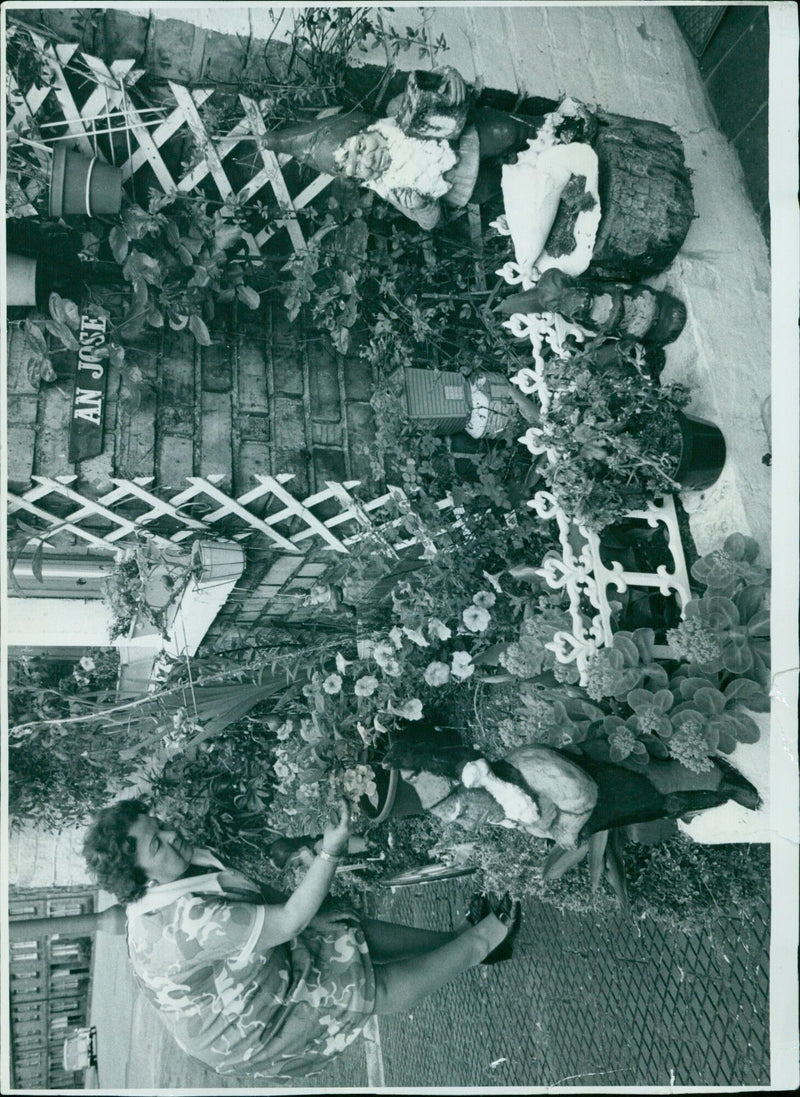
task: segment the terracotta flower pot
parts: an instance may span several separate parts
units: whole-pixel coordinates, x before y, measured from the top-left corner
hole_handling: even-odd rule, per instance
[[[15,253],[7,253],[6,268],[7,305],[20,307],[35,306],[37,302],[36,296],[38,259],[20,255]]]
[[[105,163],[96,157],[92,158],[65,148],[61,143],[54,151],[51,175],[49,212],[51,217],[79,215],[93,216],[117,213],[121,207],[122,195],[122,174],[121,169]]]

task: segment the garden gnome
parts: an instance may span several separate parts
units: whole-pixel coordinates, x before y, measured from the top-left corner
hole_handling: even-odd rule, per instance
[[[317,170],[357,180],[424,228],[431,229],[439,223],[442,203],[461,208],[471,201],[483,201],[499,183],[499,167],[490,162],[524,149],[537,130],[537,119],[524,120],[491,108],[472,106],[472,92],[455,69],[447,67],[431,72],[411,72],[404,93],[390,102],[386,118],[377,118],[358,110],[267,133],[261,144],[275,152],[286,153]]]

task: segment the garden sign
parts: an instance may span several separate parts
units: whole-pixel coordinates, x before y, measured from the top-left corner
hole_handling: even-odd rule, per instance
[[[72,462],[101,454],[102,449],[107,377],[106,319],[82,315],[78,337],[79,345],[76,364],[72,410],[70,418],[68,459]]]

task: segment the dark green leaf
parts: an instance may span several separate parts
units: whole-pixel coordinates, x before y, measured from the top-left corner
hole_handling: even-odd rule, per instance
[[[115,226],[109,233],[109,245],[116,261],[120,264],[124,263],[127,257],[129,251],[130,239],[125,229],[120,226]]]

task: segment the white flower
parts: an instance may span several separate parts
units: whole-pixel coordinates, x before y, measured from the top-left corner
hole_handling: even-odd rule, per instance
[[[471,676],[474,672],[471,656],[468,652],[458,651],[453,654],[451,665],[451,672],[452,676],[459,680],[465,680]]]
[[[385,674],[394,677],[400,677],[403,673],[401,665],[395,658],[388,658],[381,666]]]
[[[372,653],[375,660],[384,672],[390,676],[397,677],[402,674],[402,669],[394,654],[394,649],[388,642],[383,642],[376,645]]]
[[[377,678],[371,675],[364,675],[355,682],[354,691],[356,696],[361,697],[368,697],[372,695],[378,687],[379,683]]]
[[[374,778],[375,774],[373,769],[367,765],[357,765],[346,770],[343,775],[343,784],[345,793],[355,799],[365,795],[375,807],[378,802],[378,793]]]
[[[462,619],[465,625],[471,632],[476,633],[485,632],[491,622],[491,617],[488,610],[476,605],[472,605],[463,611],[462,615]]]
[[[359,735],[366,746],[370,746],[375,742],[375,737],[373,733],[358,721],[356,725]]]
[[[444,624],[439,618],[431,618],[428,622],[428,632],[431,637],[440,641],[444,641],[449,640],[452,634],[451,629]]]
[[[322,687],[325,692],[330,695],[336,695],[341,691],[342,685],[342,679],[339,674],[331,674],[322,682]]]
[[[284,741],[290,738],[294,730],[293,720],[287,719],[275,731],[276,736],[279,741]]]
[[[407,702],[399,709],[392,706],[389,707],[388,711],[397,716],[410,721],[417,721],[421,719],[423,714],[423,709],[421,701],[417,697]]]
[[[292,770],[282,761],[278,759],[275,762],[273,768],[276,776],[282,779],[286,779],[292,775]]]
[[[381,668],[384,669],[387,662],[394,659],[394,648],[388,643],[384,641],[375,645],[372,650],[372,656]]]
[[[473,602],[477,607],[488,609],[492,607],[496,601],[496,595],[489,591],[478,591],[473,597]]]
[[[389,633],[389,638],[396,649],[399,650],[402,648],[403,640],[403,635],[401,631],[398,627],[393,627]]]
[[[336,667],[339,674],[344,674],[351,661],[345,659],[340,652],[337,652],[335,657]]]
[[[96,669],[95,660],[88,656],[85,656],[80,659],[79,664],[80,666],[85,672],[90,673]]]
[[[429,646],[428,642],[423,635],[420,630],[412,629],[404,627],[403,632],[407,638],[419,647],[423,648]]]
[[[450,679],[450,668],[444,662],[434,661],[429,664],[424,673],[424,680],[428,686],[437,687],[445,684]]]
[[[313,744],[319,742],[323,737],[323,733],[315,722],[311,719],[301,719],[299,733],[301,738],[306,742]]]

